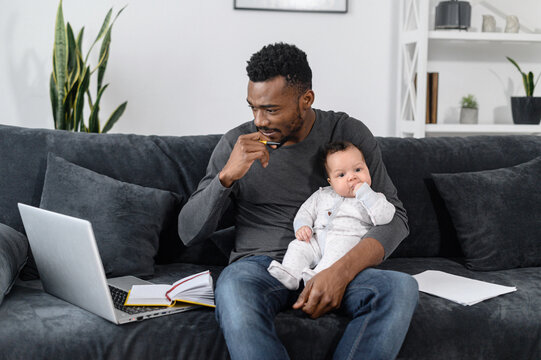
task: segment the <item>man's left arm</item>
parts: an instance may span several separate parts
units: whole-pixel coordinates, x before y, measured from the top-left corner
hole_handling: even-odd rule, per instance
[[[378,265],[392,253],[400,243],[409,233],[407,222],[407,215],[402,203],[398,198],[396,189],[388,175],[382,160],[381,150],[376,140],[364,124],[359,122],[355,125],[360,125],[360,130],[352,133],[360,135],[355,139],[349,139],[360,147],[364,154],[371,173],[373,190],[384,194],[389,202],[393,204],[396,210],[393,219],[387,224],[372,227],[363,237],[361,241],[345,255],[331,266],[317,274],[309,281],[293,307],[297,309],[301,308],[314,319],[340,306],[347,285],[364,269]]]

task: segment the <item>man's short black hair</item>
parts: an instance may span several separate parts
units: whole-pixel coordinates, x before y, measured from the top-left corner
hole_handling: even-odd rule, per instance
[[[287,85],[297,87],[299,92],[303,92],[312,88],[312,73],[305,53],[294,45],[280,43],[276,43],[265,46],[259,51],[253,54],[250,59],[246,68],[250,81],[255,82],[261,82],[269,80],[277,76],[283,76],[286,80]]]

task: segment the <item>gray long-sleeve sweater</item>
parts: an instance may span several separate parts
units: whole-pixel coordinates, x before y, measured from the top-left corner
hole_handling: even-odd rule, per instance
[[[316,114],[315,122],[308,136],[301,142],[276,149],[268,148],[270,159],[267,168],[263,168],[259,161],[254,162],[247,174],[229,188],[225,188],[219,181],[218,174],[227,162],[238,136],[256,131],[254,122],[247,122],[227,132],[218,143],[209,162],[206,175],[179,214],[179,236],[187,246],[204,240],[214,232],[224,212],[232,202],[234,203],[236,236],[235,245],[230,257],[231,262],[248,255],[267,255],[280,262],[290,241],[294,239],[293,220],[300,206],[317,188],[328,185],[322,158],[324,146],[329,142],[343,140],[352,142],[362,150],[371,174],[373,190],[384,194],[389,202],[395,206],[396,210],[393,220],[389,224],[376,226],[366,233],[363,238],[370,237],[377,239],[384,247],[386,259],[409,233],[406,212],[397,195],[396,190],[386,171],[377,142],[366,126],[361,122],[345,114],[314,109]]]

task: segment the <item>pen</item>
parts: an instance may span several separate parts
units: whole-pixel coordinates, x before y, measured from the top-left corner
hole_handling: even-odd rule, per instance
[[[257,140],[261,143],[268,145],[276,145],[278,146],[282,144],[278,142],[269,141],[265,140]]]

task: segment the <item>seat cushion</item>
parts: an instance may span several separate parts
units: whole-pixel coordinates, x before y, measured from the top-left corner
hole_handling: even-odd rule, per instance
[[[431,360],[436,359],[456,360],[473,359],[539,359],[541,354],[541,288],[541,268],[534,267],[485,272],[471,271],[464,267],[463,263],[443,258],[399,258],[388,260],[378,267],[405,272],[413,275],[428,270],[438,270],[461,276],[502,285],[517,287],[517,291],[490,299],[471,306],[463,306],[445,299],[420,292],[419,301],[404,343],[397,359]]]

